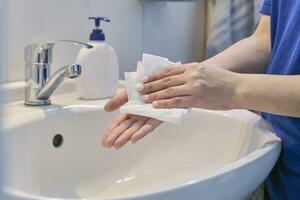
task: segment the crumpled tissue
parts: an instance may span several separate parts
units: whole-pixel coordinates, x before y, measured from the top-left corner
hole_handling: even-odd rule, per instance
[[[162,70],[162,69],[171,65],[178,65],[181,63],[174,63],[163,57],[147,54],[143,54],[142,60],[137,63],[137,72],[126,72],[125,75],[126,88],[128,96],[128,103],[124,105],[120,108],[120,113],[126,113],[148,117],[175,124],[181,124],[185,115],[191,110],[189,109],[176,108],[170,109],[157,109],[152,106],[152,104],[144,104],[142,97],[137,90],[137,86],[143,83],[143,78],[148,75]]]

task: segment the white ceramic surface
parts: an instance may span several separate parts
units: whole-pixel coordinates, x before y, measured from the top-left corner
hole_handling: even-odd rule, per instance
[[[257,188],[265,179],[278,158],[280,151],[280,142],[274,142],[259,148],[262,140],[266,134],[271,134],[260,117],[247,111],[237,110],[225,112],[215,112],[195,109],[182,126],[164,124],[145,139],[135,145],[130,144],[121,150],[107,150],[100,145],[100,140],[106,126],[117,113],[104,114],[103,107],[105,101],[81,101],[71,94],[54,98],[53,105],[44,107],[24,107],[21,101],[4,105],[4,128],[0,138],[4,142],[5,156],[1,161],[1,167],[5,173],[0,199],[11,200],[37,199],[42,200],[74,199],[97,200],[200,200],[234,200],[243,199]],[[52,144],[52,139],[55,134],[61,134],[64,138],[63,144],[59,148],[55,148]]]

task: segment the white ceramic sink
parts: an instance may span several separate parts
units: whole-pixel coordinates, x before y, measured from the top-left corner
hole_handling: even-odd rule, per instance
[[[47,200],[70,199],[101,200],[200,200],[236,200],[245,198],[259,186],[267,176],[278,158],[280,151],[280,142],[272,142],[262,147],[263,141],[267,135],[272,134],[268,129],[264,121],[258,116],[247,111],[238,110],[225,112],[215,112],[195,109],[182,126],[164,124],[153,133],[136,145],[129,144],[119,151],[105,149],[99,143],[106,126],[117,113],[108,114],[103,111],[104,101],[80,101],[70,94],[55,100],[53,106],[39,107],[24,107],[21,101],[5,106],[4,111],[4,126],[1,135],[5,157],[1,161],[1,167],[5,173],[4,182],[0,199],[11,200],[32,199]],[[63,138],[63,142],[59,148],[53,147],[53,137],[59,133]]]

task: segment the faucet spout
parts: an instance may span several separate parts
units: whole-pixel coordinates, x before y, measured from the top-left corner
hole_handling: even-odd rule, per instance
[[[53,74],[45,84],[44,86],[40,88],[36,95],[36,98],[39,100],[48,100],[49,98],[60,84],[62,83],[65,78],[73,79],[79,77],[81,74],[82,70],[80,65],[74,64],[73,65],[69,65],[62,67]]]
[[[41,106],[50,104],[50,100],[49,98],[57,87],[58,87],[65,78],[76,78],[81,75],[81,66],[76,64],[66,66],[61,68],[50,77],[51,66],[53,57],[53,47],[58,43],[72,44],[73,45],[78,46],[89,49],[93,48],[93,45],[77,41],[65,40],[60,40],[58,41],[48,41],[40,42],[28,45],[25,48],[25,52],[24,56],[25,62],[25,101],[25,105],[32,106]]]

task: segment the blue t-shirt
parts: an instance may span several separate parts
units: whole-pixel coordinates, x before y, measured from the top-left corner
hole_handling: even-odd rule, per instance
[[[267,74],[292,75],[300,74],[300,0],[265,0],[261,10],[261,14],[269,15],[271,19],[271,39],[272,51],[271,56],[267,70]],[[269,194],[272,200],[300,200],[300,118],[296,118],[276,115],[267,113],[263,113],[263,117],[271,123],[276,133],[282,140],[282,153],[278,161],[267,180],[266,183]]]

